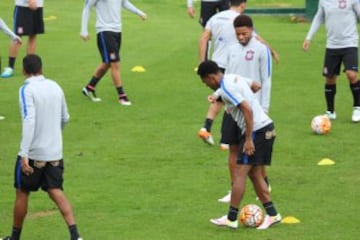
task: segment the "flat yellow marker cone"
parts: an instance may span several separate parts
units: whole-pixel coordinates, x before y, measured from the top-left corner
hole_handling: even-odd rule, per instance
[[[334,165],[335,163],[334,161],[328,158],[325,158],[323,159],[319,162],[318,163],[319,166],[321,166]]]
[[[47,16],[49,17],[45,17],[44,20],[44,21],[55,20],[56,18],[56,16]]]
[[[195,67],[194,70],[194,72],[197,72],[198,71],[198,67]]]
[[[284,218],[283,219],[281,222],[281,223],[290,224],[295,224],[300,223],[300,220],[292,216],[288,216]]]
[[[144,67],[140,66],[135,66],[130,70],[133,72],[145,72],[146,71]]]

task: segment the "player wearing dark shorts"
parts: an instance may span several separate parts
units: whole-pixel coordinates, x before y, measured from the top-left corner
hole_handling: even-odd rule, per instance
[[[120,54],[119,54],[121,46],[121,32],[119,33],[115,32],[111,32],[105,31],[106,32],[101,32],[97,34],[97,43],[98,49],[102,58],[102,61],[105,63],[116,62],[120,61]]]
[[[27,54],[35,54],[37,45],[36,42],[36,36],[39,34],[43,34],[45,31],[43,16],[43,0],[38,0],[24,1],[16,0],[15,5],[13,19],[14,17],[14,33],[20,36],[28,36],[27,47]],[[17,56],[21,45],[11,40],[9,50],[8,65],[4,69],[1,75],[2,78],[8,78],[14,76],[14,69]]]

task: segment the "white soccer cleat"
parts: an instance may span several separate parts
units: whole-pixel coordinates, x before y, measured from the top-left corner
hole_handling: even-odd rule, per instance
[[[210,145],[214,145],[214,143],[215,143],[211,133],[206,130],[206,128],[201,128],[198,133],[198,136],[206,143]]]
[[[238,222],[237,220],[233,221],[230,221],[227,217],[227,215],[223,216],[219,218],[215,219],[210,219],[210,222],[218,226],[222,226],[231,228],[235,229],[238,228]]]
[[[259,230],[263,230],[267,229],[274,224],[279,223],[281,222],[282,218],[280,214],[278,213],[276,216],[272,216],[266,215],[262,223],[259,227],[256,228]]]
[[[353,122],[359,122],[360,120],[360,107],[358,106],[357,106],[353,108],[352,119]]]
[[[98,98],[95,93],[95,91],[90,91],[86,89],[88,88],[84,87],[82,90],[82,93],[87,97],[93,102],[100,102],[101,100],[101,98]]]
[[[231,199],[231,191],[229,191],[225,196],[219,199],[218,198],[218,202],[225,203],[230,203]]]
[[[328,117],[330,120],[335,120],[336,118],[336,112],[334,112],[326,111],[325,113]]]
[[[133,105],[132,104],[129,100],[125,99],[119,99],[119,103],[122,105],[127,106]]]
[[[14,70],[12,68],[8,67],[6,67],[1,75],[2,78],[9,78],[13,76],[14,74]]]

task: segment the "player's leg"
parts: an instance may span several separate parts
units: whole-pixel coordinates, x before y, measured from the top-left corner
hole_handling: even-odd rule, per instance
[[[215,103],[211,103],[209,106],[206,116],[206,119],[205,119],[203,128],[200,129],[198,134],[201,139],[203,139],[204,142],[210,145],[214,145],[215,143],[213,138],[211,132],[212,125],[214,120],[222,108],[223,107],[223,103],[220,101],[216,101]]]
[[[221,135],[221,143],[224,143],[229,145],[228,161],[228,165],[230,178],[230,188],[232,185],[234,177],[234,173],[235,167],[237,163],[237,158],[239,151],[239,140],[241,133],[241,131],[237,125],[237,123],[233,120],[232,116],[224,111],[223,120],[222,118]],[[231,191],[229,191],[225,196],[217,200],[220,202],[227,203],[231,202],[230,201],[231,197]]]
[[[344,50],[344,56],[343,60],[345,68],[345,72],[347,77],[349,81],[350,90],[351,90],[353,98],[353,106],[352,121],[355,122],[359,122],[360,120],[360,82],[358,78],[358,48],[347,48],[345,49]]]
[[[335,49],[326,49],[324,64],[323,71],[323,75],[325,78],[325,84],[324,89],[325,97],[327,108],[326,113],[328,117],[332,120],[336,119],[335,105],[336,85],[336,79],[340,72],[341,63],[342,61],[342,57],[340,53],[339,55],[339,50]]]
[[[78,232],[73,213],[71,205],[67,198],[62,190],[63,180],[63,159],[58,161],[53,161],[46,164],[44,171],[42,187],[47,192],[49,196],[54,202],[57,206],[59,210],[69,229],[71,240],[77,240],[81,238]]]
[[[36,43],[36,35],[30,35],[28,36],[27,49],[27,54],[34,54],[36,52],[36,48],[37,44]]]

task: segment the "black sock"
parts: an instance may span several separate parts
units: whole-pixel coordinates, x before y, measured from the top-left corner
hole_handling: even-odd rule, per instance
[[[10,68],[14,69],[14,67],[16,59],[15,57],[9,57],[9,58],[8,62],[9,60],[8,64]]]
[[[359,79],[356,83],[352,84],[350,84],[350,88],[352,92],[353,98],[353,104],[354,108],[356,106],[360,106],[360,83]]]
[[[231,206],[230,205],[228,214],[228,218],[230,221],[234,221],[237,220],[238,214],[239,209]]]
[[[213,121],[212,119],[206,118],[204,125],[204,128],[209,132],[211,132],[211,129]]]
[[[117,87],[116,89],[120,100],[121,99],[128,101],[127,95],[126,94],[122,86],[121,87]]]
[[[327,106],[327,111],[334,112],[334,106],[336,91],[336,84],[333,85],[325,84],[324,91],[325,91],[325,95]]]
[[[96,85],[97,85],[101,78],[98,78],[94,76],[90,79],[88,86],[90,85],[92,88],[93,89],[95,89]],[[88,90],[90,90],[89,88]]]
[[[71,240],[78,240],[76,239],[80,238],[80,236],[78,232],[76,224],[69,226],[70,236],[71,234]]]
[[[14,227],[13,226],[11,236],[11,240],[18,240],[20,239],[21,231],[23,229]]]
[[[276,216],[277,214],[277,212],[271,200],[270,202],[264,203],[263,206],[265,208],[266,212],[269,216]]]

